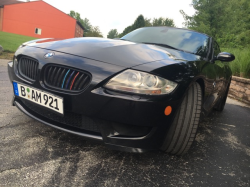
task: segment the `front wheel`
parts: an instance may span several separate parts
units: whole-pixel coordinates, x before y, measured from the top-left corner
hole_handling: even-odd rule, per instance
[[[161,149],[168,153],[170,153],[176,155],[182,155],[186,153],[188,151],[192,144],[195,138],[198,126],[200,119],[202,100],[202,93],[200,85],[198,83],[194,83],[189,89],[182,102],[180,107],[168,132],[165,139]]]

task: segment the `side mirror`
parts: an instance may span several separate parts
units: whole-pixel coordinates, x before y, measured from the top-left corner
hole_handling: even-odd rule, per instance
[[[235,58],[236,57],[232,54],[227,52],[222,52],[218,54],[216,58],[216,60],[224,61],[225,62],[229,62],[234,60]]]

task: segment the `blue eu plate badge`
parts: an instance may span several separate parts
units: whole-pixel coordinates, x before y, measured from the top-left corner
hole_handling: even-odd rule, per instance
[[[14,92],[15,95],[19,96],[18,88],[18,84],[15,82],[13,82]]]

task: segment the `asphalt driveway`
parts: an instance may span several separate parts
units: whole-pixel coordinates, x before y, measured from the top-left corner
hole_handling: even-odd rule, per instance
[[[223,112],[214,112],[200,124],[195,142],[188,154],[181,157],[172,156],[161,152],[152,152],[141,154],[119,152],[107,149],[104,145],[91,141],[87,141],[80,137],[57,130],[42,124],[26,116],[15,107],[10,106],[10,102],[12,95],[12,86],[8,79],[7,70],[7,60],[0,60],[0,186],[117,186],[192,186],[250,186],[250,108],[229,98]]]

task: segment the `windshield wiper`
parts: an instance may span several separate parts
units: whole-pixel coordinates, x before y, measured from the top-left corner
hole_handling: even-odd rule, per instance
[[[185,52],[195,54],[189,51],[187,51],[180,49],[174,47],[166,44],[157,43],[143,42],[141,43],[147,44],[156,45],[169,48],[172,49],[173,49]]]
[[[123,39],[119,38],[119,40],[129,41],[131,40]]]
[[[157,45],[169,48],[178,50],[180,50],[172,46],[166,44],[156,43],[147,42],[143,42],[141,43],[148,44]]]

